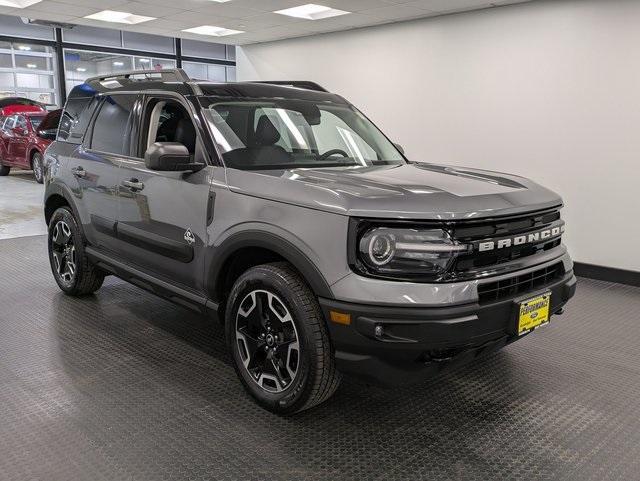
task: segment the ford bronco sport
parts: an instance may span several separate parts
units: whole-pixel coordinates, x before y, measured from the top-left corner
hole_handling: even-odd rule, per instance
[[[548,323],[574,294],[576,281],[571,260],[562,242],[561,197],[525,178],[481,170],[412,162],[365,117],[344,99],[310,82],[234,83],[225,84],[193,81],[180,69],[156,72],[140,71],[90,79],[70,92],[55,141],[46,152],[45,210],[52,272],[61,290],[72,296],[88,295],[99,289],[106,275],[114,275],[195,311],[217,317],[224,325],[226,339],[237,374],[247,391],[263,406],[277,413],[293,413],[313,406],[332,396],[344,372],[387,385],[420,381],[446,367],[461,364],[498,349]]]

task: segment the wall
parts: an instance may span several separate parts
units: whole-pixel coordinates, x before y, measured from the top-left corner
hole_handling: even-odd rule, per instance
[[[238,50],[238,79],[311,79],[350,99],[406,150],[410,159],[472,166],[516,173],[530,177],[562,194],[566,202],[567,242],[576,261],[640,271],[640,222],[638,218],[640,166],[640,2],[633,0],[540,1],[346,32],[247,46]]]

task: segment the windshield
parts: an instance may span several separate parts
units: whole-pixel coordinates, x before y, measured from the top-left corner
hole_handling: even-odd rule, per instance
[[[29,119],[32,126],[33,130],[36,130],[41,123],[44,118],[44,116],[30,116]]]
[[[204,111],[217,144],[227,167],[246,170],[360,166],[399,164],[406,162],[398,150],[373,124],[354,108],[344,105],[287,99],[275,99],[267,101],[237,101],[212,103]]]

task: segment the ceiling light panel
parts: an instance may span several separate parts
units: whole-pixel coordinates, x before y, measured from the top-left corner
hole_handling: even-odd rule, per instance
[[[310,20],[319,20],[352,13],[350,12],[316,4],[307,4],[296,7],[276,11],[273,13]]]
[[[4,6],[16,8],[25,8],[40,2],[42,0],[0,0],[0,6]]]
[[[214,26],[206,25],[185,29],[181,31],[188,33],[192,33],[202,35],[214,36],[219,37],[244,33],[244,31],[237,30]]]
[[[86,16],[84,18],[114,23],[120,23],[132,25],[141,23],[156,19],[155,17],[151,17],[132,14],[127,12],[123,12],[110,10],[105,10],[94,14]]]

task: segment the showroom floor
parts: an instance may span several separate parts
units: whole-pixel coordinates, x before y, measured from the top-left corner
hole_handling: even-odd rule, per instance
[[[548,327],[482,361],[411,388],[386,391],[346,379],[333,398],[316,409],[285,419],[259,409],[244,393],[225,352],[221,334],[214,323],[111,277],[96,295],[82,299],[67,298],[57,289],[48,267],[45,235],[0,239],[0,480],[155,480],[228,479],[256,480],[571,479],[580,480],[637,479],[640,471],[640,289],[580,278],[577,295],[566,311]],[[0,192],[39,190],[25,175],[0,179]],[[0,225],[7,220],[5,200],[0,200]]]

